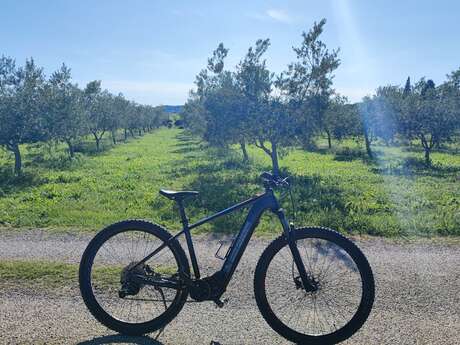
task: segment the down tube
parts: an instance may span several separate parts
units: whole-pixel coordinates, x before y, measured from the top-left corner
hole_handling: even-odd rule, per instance
[[[257,227],[260,217],[265,210],[272,207],[272,203],[267,195],[267,198],[259,199],[251,208],[241,229],[236,238],[227,258],[224,263],[221,271],[224,275],[225,279],[225,285],[227,285],[231,278],[240,260],[251,237],[255,228]]]

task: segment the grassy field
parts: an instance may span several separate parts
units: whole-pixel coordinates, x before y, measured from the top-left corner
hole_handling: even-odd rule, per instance
[[[2,151],[0,155],[0,225],[7,228],[37,227],[68,231],[92,231],[125,218],[149,218],[172,229],[178,229],[177,212],[172,202],[158,195],[159,188],[193,189],[200,191],[200,196],[187,204],[187,212],[193,220],[246,198],[261,190],[258,175],[271,167],[268,158],[258,149],[250,147],[251,165],[244,165],[238,150],[222,150],[211,148],[178,129],[161,129],[126,143],[115,146],[100,154],[78,155],[78,159],[70,162],[65,157],[64,148],[30,147],[24,149],[25,175],[18,179],[9,174],[11,158]],[[367,160],[362,149],[354,141],[346,141],[332,151],[327,151],[321,141],[318,149],[311,152],[292,150],[281,159],[281,165],[292,178],[298,211],[296,224],[329,226],[344,232],[389,236],[410,235],[460,235],[460,154],[453,149],[433,154],[433,168],[423,167],[421,151],[397,148],[377,147],[378,158],[372,161]],[[237,230],[242,221],[242,212],[218,220],[202,227],[200,231],[229,233]],[[272,216],[266,215],[261,222],[258,233],[271,233],[279,231],[279,226]],[[291,212],[287,198],[284,207]]]
[[[66,285],[77,286],[78,267],[77,265],[43,261],[39,261],[3,260],[0,263],[0,279],[3,285],[9,285],[13,286],[18,283],[23,284],[27,287],[41,288],[48,287],[54,288]]]
[[[38,289],[43,288],[56,288],[64,286],[74,287],[78,286],[78,265],[65,263],[41,260],[28,261],[24,260],[0,260],[0,285],[6,285],[13,286],[16,284],[20,284],[25,287]],[[123,267],[111,266],[105,267],[98,267],[93,270],[92,274],[92,279],[98,283],[98,286],[103,286],[108,288],[112,287],[116,288],[119,287],[120,273]]]

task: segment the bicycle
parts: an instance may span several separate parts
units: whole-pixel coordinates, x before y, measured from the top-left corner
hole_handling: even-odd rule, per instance
[[[86,305],[95,318],[110,329],[129,335],[139,335],[163,329],[181,311],[189,295],[194,301],[213,301],[221,308],[224,304],[221,299],[257,225],[262,214],[268,210],[274,213],[281,223],[282,235],[269,244],[260,257],[254,275],[254,292],[258,308],[269,326],[286,339],[299,344],[334,344],[349,338],[362,327],[369,315],[374,301],[375,287],[371,268],[365,256],[355,244],[337,232],[323,227],[311,227],[297,228],[287,220],[275,194],[277,188],[291,192],[289,181],[263,172],[262,177],[265,192],[191,224],[185,214],[184,199],[198,195],[197,191],[178,191],[160,190],[160,194],[178,203],[183,230],[174,235],[159,225],[143,220],[128,220],[113,224],[100,231],[90,242],[81,259],[79,277],[81,294]],[[191,235],[191,230],[216,218],[251,205],[242,227],[223,257],[216,253],[224,262],[220,270],[202,279]],[[184,234],[191,263],[192,273],[186,253],[177,239]]]

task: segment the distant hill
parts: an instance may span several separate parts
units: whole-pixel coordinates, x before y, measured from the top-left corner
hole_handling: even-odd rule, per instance
[[[183,106],[184,105],[164,105],[163,108],[165,112],[170,113],[178,113],[182,110]]]

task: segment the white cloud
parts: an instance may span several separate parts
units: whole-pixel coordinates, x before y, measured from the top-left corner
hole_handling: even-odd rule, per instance
[[[266,15],[272,19],[279,22],[289,23],[292,22],[292,17],[285,11],[281,9],[269,9],[266,11]]]

